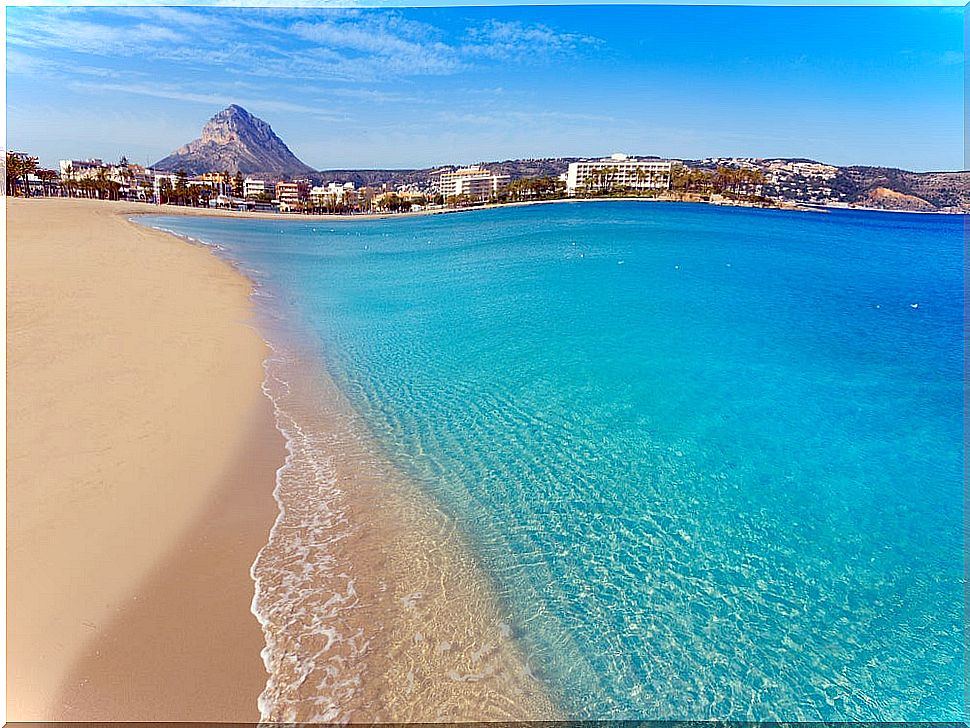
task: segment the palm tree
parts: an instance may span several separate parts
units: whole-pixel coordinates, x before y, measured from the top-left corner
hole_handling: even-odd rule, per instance
[[[159,204],[165,204],[170,202],[172,193],[172,184],[168,177],[161,179],[159,185]]]
[[[6,190],[8,194],[16,195],[17,187],[17,179],[21,176],[23,167],[21,157],[11,152],[6,152],[6,164],[5,168],[6,178]]]
[[[53,183],[59,176],[56,171],[49,169],[42,169],[37,171],[36,176],[42,181],[44,193],[45,196],[49,196],[53,187]]]
[[[176,174],[176,179],[174,187],[174,192],[176,199],[178,205],[185,205],[185,199],[188,195],[187,174],[184,169],[179,169]]]
[[[107,170],[103,167],[98,168],[94,182],[95,189],[97,190],[99,199],[103,199],[108,194],[109,184],[108,186]]]
[[[153,196],[153,186],[150,180],[144,178],[140,183],[146,202],[151,200]]]
[[[25,193],[26,197],[30,195],[30,189],[29,176],[37,171],[38,167],[38,161],[37,157],[29,156],[23,156],[22,171]]]
[[[18,181],[22,179],[24,192],[25,196],[29,196],[30,192],[29,187],[29,175],[37,171],[38,167],[38,161],[36,157],[18,153],[7,152],[6,157],[6,169],[7,191],[13,190],[13,195],[17,194]]]

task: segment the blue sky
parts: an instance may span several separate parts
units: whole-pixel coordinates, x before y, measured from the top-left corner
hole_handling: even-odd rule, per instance
[[[95,156],[153,162],[196,136],[208,117],[233,102],[268,122],[300,158],[315,167],[419,167],[523,157],[604,155],[616,151],[679,158],[738,155],[807,157],[838,164],[880,164],[918,170],[963,169],[963,9],[958,7],[778,7],[600,6],[452,7],[385,9],[281,9],[242,7],[11,7],[7,9],[7,146],[36,153],[49,166],[61,158]]]

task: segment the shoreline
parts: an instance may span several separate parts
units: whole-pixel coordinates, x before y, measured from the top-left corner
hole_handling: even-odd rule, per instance
[[[542,200],[533,200],[496,204],[489,204],[460,208],[439,208],[399,213],[318,214],[263,212],[245,212],[213,208],[191,207],[138,202],[83,200],[78,201],[132,206],[131,214],[138,215],[178,216],[189,215],[220,217],[230,219],[258,219],[304,221],[366,221],[409,218],[436,215],[454,214],[511,207],[521,207],[552,204],[575,203],[621,202],[668,203],[697,204],[720,207],[810,212],[827,212],[831,210],[863,211],[883,213],[906,213],[936,215],[965,215],[970,213],[962,212],[907,210],[895,210],[858,206],[846,207],[809,203],[793,203],[776,206],[771,206],[720,201],[679,200],[632,196],[628,197],[579,197]]]
[[[318,420],[308,462],[294,458],[294,432],[283,421],[295,408],[282,408],[270,372],[279,355],[253,296],[255,284],[232,260],[199,243],[133,223],[137,206],[95,201],[8,201],[8,252],[20,291],[8,281],[8,326],[23,352],[10,358],[8,416],[14,427],[27,430],[25,412],[39,413],[31,442],[11,440],[8,455],[8,719],[19,721],[199,721],[253,723],[257,720],[441,721],[549,719],[559,714],[502,617],[504,609],[455,525],[419,488],[394,470],[328,374],[309,355],[288,368],[286,391],[303,392],[300,425],[309,416]],[[23,361],[41,335],[47,343],[46,358],[63,349],[69,314],[83,322],[76,346],[85,351],[65,355],[64,370],[48,374],[40,361]],[[90,478],[57,471],[45,481],[27,473],[27,461],[50,467],[38,450],[43,444],[96,471]],[[41,517],[60,531],[57,550],[46,554],[32,535],[39,523],[21,517],[29,500],[47,497]],[[296,561],[284,541],[290,533],[322,533],[324,543],[298,542],[316,561]],[[315,581],[304,595],[287,592],[299,563],[310,564]],[[115,375],[112,366],[128,366],[141,353],[153,377]],[[105,426],[89,456],[74,427]],[[52,300],[54,333],[37,323],[40,300]],[[173,392],[162,380],[167,369],[192,370]],[[39,390],[57,398],[46,409],[24,382],[29,370]],[[316,523],[310,508],[329,498],[334,506]],[[346,663],[359,668],[342,683],[330,676]],[[296,499],[283,493],[288,467],[299,492]],[[192,418],[168,418],[188,402]],[[27,251],[36,258],[31,271],[19,259]],[[306,478],[306,463],[324,479]],[[128,409],[136,421],[110,415]],[[206,344],[214,338],[219,345],[206,357]],[[71,395],[83,398],[70,413]],[[97,396],[112,402],[98,410]]]
[[[267,638],[263,658],[270,677],[259,699],[261,720],[271,722],[419,722],[552,719],[560,713],[533,672],[506,622],[500,599],[455,524],[423,490],[393,466],[316,351],[286,312],[274,307],[275,293],[268,296],[254,298],[258,326],[273,353],[267,359],[264,390],[274,406],[276,427],[285,437],[287,456],[272,492],[279,511],[268,538],[251,569],[256,586],[252,609]],[[243,263],[220,251],[217,256],[240,271]],[[213,247],[168,230],[167,234],[200,247]]]
[[[256,698],[267,677],[260,659],[263,636],[250,610],[253,585],[249,570],[277,512],[270,491],[284,452],[262,384],[267,346],[253,326],[252,283],[213,254],[125,220],[139,205],[61,199],[8,200],[8,329],[7,714],[9,720],[195,720],[251,722],[257,719]]]

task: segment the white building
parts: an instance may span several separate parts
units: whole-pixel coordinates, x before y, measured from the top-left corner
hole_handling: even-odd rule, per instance
[[[586,190],[599,190],[617,187],[625,187],[633,190],[670,189],[672,162],[660,160],[641,160],[621,154],[615,154],[610,157],[596,160],[586,160],[570,163],[566,175],[566,189],[568,194],[573,195]]]
[[[243,183],[243,198],[250,198],[257,197],[266,194],[271,194],[275,191],[272,186],[268,186],[265,180],[252,178],[246,178]]]
[[[177,174],[154,172],[152,177],[154,199],[157,201],[161,201],[162,184],[164,180],[167,184],[169,191],[174,190],[178,180]]]
[[[431,184],[446,200],[450,197],[464,195],[483,200],[495,195],[501,186],[509,183],[510,179],[509,175],[497,175],[479,166],[474,166],[465,168],[440,172],[436,177],[432,177]]]
[[[354,205],[357,203],[358,195],[353,182],[347,182],[342,184],[335,182],[331,182],[326,185],[315,186],[311,188],[309,195],[312,203],[316,206],[324,206],[329,204],[336,205]]]
[[[90,159],[86,160],[59,160],[59,165],[62,178],[82,179],[96,176],[98,170],[106,167],[105,163],[100,159]]]

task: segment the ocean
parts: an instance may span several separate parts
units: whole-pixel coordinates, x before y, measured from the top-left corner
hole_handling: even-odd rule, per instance
[[[964,718],[963,355],[963,217],[856,211],[800,212],[652,202],[600,201],[531,206],[383,220],[245,220],[190,217],[141,217],[138,221],[213,245],[254,279],[261,330],[279,355],[268,364],[268,387],[291,443],[290,476],[324,478],[290,504],[290,550],[302,554],[300,569],[277,580],[290,586],[253,611],[285,633],[287,600],[317,593],[317,608],[302,603],[303,630],[336,635],[335,621],[366,607],[351,579],[355,550],[338,569],[327,551],[341,529],[369,527],[336,512],[332,494],[348,495],[336,472],[342,453],[312,435],[327,419],[287,383],[290,372],[332,383],[370,454],[444,515],[495,597],[503,631],[563,716],[582,719],[662,719],[956,721]],[[264,715],[306,720],[335,717],[367,680],[363,665],[379,656],[381,622],[363,620],[319,683],[307,682],[308,666],[327,651],[298,641],[267,668],[297,675],[273,676],[260,704]],[[306,549],[298,519],[314,525],[315,551]],[[280,710],[294,689],[304,696]]]

